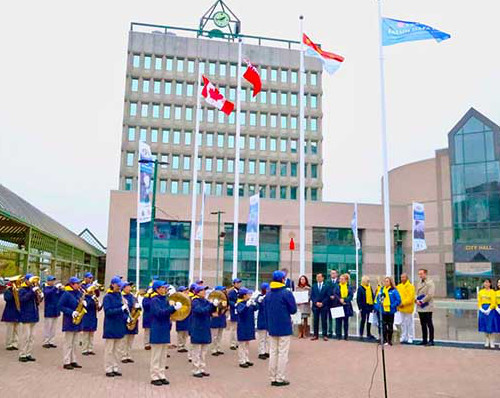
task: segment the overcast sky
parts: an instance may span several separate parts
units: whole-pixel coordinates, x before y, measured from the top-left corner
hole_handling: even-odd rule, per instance
[[[73,2],[49,0],[10,2],[3,6],[0,19],[1,50],[0,75],[0,182],[77,233],[87,226],[106,243],[109,191],[118,187],[119,162],[128,29],[131,21],[191,27],[197,27],[200,17],[215,0],[187,0],[97,1]],[[495,42],[500,36],[500,0],[385,0],[384,16],[424,23],[452,34],[452,39],[439,44],[429,41],[402,44],[386,48],[386,57],[389,160],[390,168],[433,156],[435,150],[447,146],[447,133],[472,105],[493,120],[500,124],[500,56]],[[242,1],[228,0],[227,3],[242,21],[242,33],[292,39],[298,39],[298,15],[305,14],[305,32],[325,48],[345,56],[346,62],[333,77],[324,74],[324,200],[380,203],[381,163],[377,5],[375,0],[310,0],[306,1],[264,0]]]

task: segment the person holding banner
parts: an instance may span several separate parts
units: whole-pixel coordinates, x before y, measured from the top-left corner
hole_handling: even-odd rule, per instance
[[[401,303],[401,298],[392,278],[388,276],[384,278],[383,285],[376,297],[375,306],[376,311],[381,315],[383,339],[386,345],[392,345],[392,341],[394,322],[394,317],[398,307]]]
[[[413,344],[414,332],[414,321],[413,314],[415,306],[415,287],[411,283],[406,273],[401,274],[401,283],[396,287],[401,297],[401,304],[398,310],[401,316],[401,321],[402,333],[400,341],[402,343]]]
[[[352,300],[354,296],[354,290],[349,284],[349,279],[350,279],[348,274],[342,274],[339,279],[339,283],[336,287],[333,296],[335,297],[332,299],[333,303],[332,307],[337,307],[342,306],[343,310],[344,316],[336,318],[336,337],[339,341],[342,337],[342,329],[343,331],[344,340],[348,340],[349,324],[349,318],[354,315],[352,304]],[[336,302],[340,305],[335,305]]]
[[[432,318],[433,312],[433,304],[435,291],[435,287],[433,281],[429,279],[427,275],[428,273],[426,269],[419,269],[418,274],[420,280],[417,285],[416,290],[416,298],[417,310],[420,320],[422,331],[422,341],[419,345],[430,346],[434,346],[434,327]]]
[[[308,301],[297,305],[299,311],[301,315],[301,322],[302,322],[299,326],[299,331],[298,338],[305,338],[309,336],[310,328],[309,330],[308,320],[310,316],[311,310],[310,298],[311,294],[311,287],[308,281],[307,276],[303,275],[299,278],[297,287],[295,291],[298,292],[307,292],[309,299]]]
[[[323,341],[328,341],[327,332],[327,314],[329,310],[330,295],[331,295],[332,289],[330,284],[325,283],[323,274],[319,272],[316,276],[316,284],[313,285],[311,292],[311,297],[313,316],[313,325],[314,335],[312,341],[319,339],[319,324],[321,319]]]

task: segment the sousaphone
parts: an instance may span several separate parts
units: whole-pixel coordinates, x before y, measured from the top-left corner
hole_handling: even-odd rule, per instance
[[[191,300],[185,295],[181,293],[177,292],[172,294],[168,297],[168,301],[181,302],[182,306],[179,310],[175,311],[170,317],[171,321],[182,321],[186,319],[189,315],[191,311]]]

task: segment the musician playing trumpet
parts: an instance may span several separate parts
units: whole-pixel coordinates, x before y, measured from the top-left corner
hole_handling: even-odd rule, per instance
[[[131,357],[131,352],[135,336],[138,334],[138,322],[136,322],[135,327],[131,330],[127,327],[125,331],[125,335],[122,340],[121,353],[121,363],[133,363],[134,361]],[[130,315],[134,309],[140,309],[141,307],[136,298],[131,292],[132,286],[131,282],[123,282],[121,285],[122,295],[128,305]]]
[[[45,285],[43,288],[44,300],[44,338],[42,347],[47,349],[58,347],[54,344],[56,329],[56,324],[60,314],[58,307],[59,300],[63,294],[62,286],[61,282],[56,285],[56,280],[55,276],[49,275]]]
[[[20,312],[16,305],[16,301],[14,297],[14,289],[16,288],[14,285],[15,281],[9,281],[6,290],[3,295],[4,299],[6,303],[2,316],[1,321],[6,323],[6,350],[11,351],[18,350],[19,332]]]
[[[64,335],[63,358],[63,368],[67,370],[82,368],[77,362],[76,357],[76,353],[78,342],[78,335],[81,331],[81,312],[84,312],[86,304],[81,287],[81,280],[76,277],[69,278],[67,286],[65,286],[64,291],[58,303],[59,311],[63,313],[63,319],[62,330]]]
[[[37,361],[32,355],[34,342],[34,330],[35,326],[39,321],[39,305],[43,298],[43,294],[38,283],[39,279],[40,278],[30,273],[25,275],[25,279],[19,290],[20,312],[21,332],[21,349],[19,355],[19,361],[24,362]]]
[[[84,274],[84,279],[81,286],[85,292],[84,299],[85,297],[87,311],[82,320],[82,333],[81,337],[82,345],[82,355],[88,356],[89,355],[95,355],[94,351],[94,337],[98,324],[97,314],[100,309],[99,298],[100,292],[98,288],[99,286],[95,280],[93,274],[89,272]]]

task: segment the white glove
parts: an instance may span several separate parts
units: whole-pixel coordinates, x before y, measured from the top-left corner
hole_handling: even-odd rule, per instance
[[[76,311],[73,311],[72,316],[73,318],[77,318],[79,315],[80,314]]]
[[[136,309],[140,309],[141,307],[141,306],[138,302],[134,304],[134,308]]]
[[[123,311],[128,311],[128,309],[129,309],[127,304],[123,304],[121,308],[122,308]]]
[[[176,311],[181,309],[182,307],[182,303],[178,302],[176,302],[175,301],[174,308]]]
[[[82,305],[85,307],[87,307],[87,303],[84,299],[82,302]]]
[[[43,292],[40,292],[40,296],[43,300],[44,296]]]
[[[39,286],[34,286],[32,289],[33,292],[35,292],[40,289]]]
[[[213,301],[213,305],[217,307],[219,304],[219,300],[218,299],[214,299]]]
[[[62,284],[60,283],[58,283],[54,286],[58,289],[61,289],[62,288]]]
[[[253,303],[251,299],[250,299],[246,302],[246,306],[249,307],[252,305],[253,305]]]
[[[264,296],[259,296],[257,300],[259,302],[257,303],[262,303],[264,299]]]

